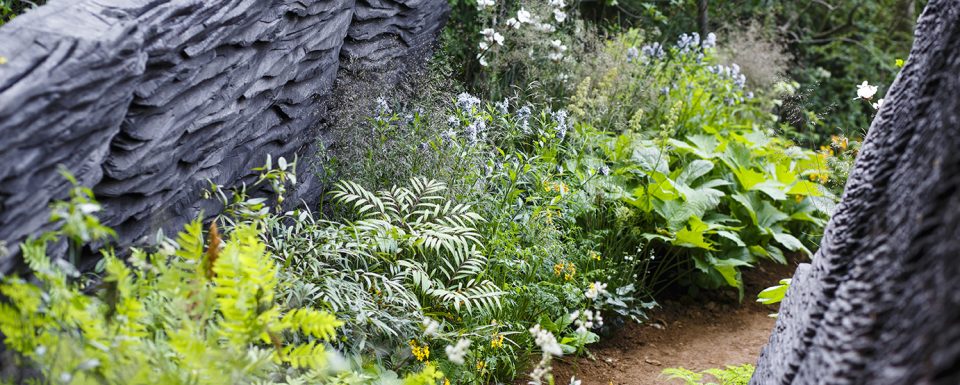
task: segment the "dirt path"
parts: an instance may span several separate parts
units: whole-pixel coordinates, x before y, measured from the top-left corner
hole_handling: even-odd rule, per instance
[[[661,304],[661,308],[651,314],[651,320],[643,325],[630,324],[613,335],[605,337],[603,342],[591,350],[594,359],[584,358],[565,360],[554,365],[557,385],[566,385],[573,374],[585,385],[628,385],[683,384],[678,381],[669,381],[660,374],[664,368],[681,367],[697,370],[756,362],[761,348],[766,342],[776,321],[767,315],[777,310],[752,302],[760,290],[774,284],[780,279],[791,275],[793,266],[767,266],[756,269],[745,277],[747,284],[744,302],[740,305],[736,300],[722,299],[694,301],[688,298],[678,301],[668,301]]]

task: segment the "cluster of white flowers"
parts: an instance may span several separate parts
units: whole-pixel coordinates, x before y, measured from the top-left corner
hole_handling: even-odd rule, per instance
[[[681,53],[685,53],[698,50],[700,43],[700,37],[699,33],[694,32],[690,34],[683,33],[679,38],[676,44]]]
[[[556,137],[562,141],[564,139],[567,132],[571,127],[572,125],[568,119],[568,112],[562,109],[550,114],[557,125],[556,130]]]
[[[545,354],[549,354],[553,356],[562,356],[563,354],[561,347],[552,333],[544,329],[538,324],[528,330],[534,338],[535,343]]]
[[[454,363],[459,365],[463,365],[465,357],[469,351],[469,347],[471,343],[470,340],[465,339],[461,339],[454,345],[449,345],[445,347],[445,352],[449,360]]]
[[[543,351],[540,362],[538,364],[530,374],[531,378],[530,385],[541,385],[544,377],[548,375],[551,370],[550,361],[553,356],[562,356],[563,352],[561,347],[552,333],[543,329],[538,324],[528,330],[534,338],[536,344]]]
[[[741,67],[735,63],[729,66],[722,65],[708,66],[706,67],[707,71],[713,74],[733,80],[735,86],[742,89],[746,84],[746,78],[745,74],[741,73]]]
[[[517,110],[516,115],[518,118],[518,123],[519,123],[523,133],[528,135],[531,134],[531,130],[529,122],[532,115],[531,109],[529,103]]]
[[[505,115],[509,114],[509,99],[505,97],[502,101],[498,102],[495,103],[495,107],[498,112],[503,115]]]
[[[477,9],[482,11],[483,10],[489,7],[491,7],[495,6],[495,0],[477,0]]]
[[[591,329],[603,327],[603,319],[599,311],[595,312],[589,309],[582,312],[576,311],[570,315],[577,327],[576,332],[579,334],[586,334]]]
[[[597,298],[601,295],[607,294],[606,288],[607,286],[606,284],[599,282],[591,283],[588,289],[585,293],[586,298],[593,300]]]
[[[479,44],[481,50],[485,50],[489,49],[492,45],[503,46],[504,42],[504,36],[498,32],[491,28],[487,28],[483,30],[482,29],[481,34],[484,38]]]
[[[567,6],[564,0],[550,0],[549,3],[554,9],[552,10],[554,18],[558,23],[563,23],[566,19],[568,15],[563,9]]]
[[[478,60],[482,66],[487,66],[488,64],[485,53],[492,47],[499,46],[503,46],[505,39],[503,35],[491,28],[487,28],[481,31],[481,35],[485,38],[478,44],[481,51],[478,55]]]
[[[465,131],[466,137],[469,145],[474,145],[478,143],[486,130],[486,122],[484,118],[480,117],[476,117],[466,128]]]
[[[548,58],[553,61],[561,61],[564,57],[564,53],[569,49],[566,45],[562,43],[562,41],[558,39],[551,41],[551,51],[548,55]]]
[[[463,92],[457,96],[457,105],[460,109],[468,112],[480,105],[480,99],[466,92]]]
[[[665,55],[665,51],[662,45],[658,41],[650,44],[645,45],[641,48],[641,52],[645,57],[658,59],[662,59]]]
[[[374,112],[374,118],[377,122],[384,123],[388,122],[389,118],[393,113],[393,112],[386,98],[380,95],[375,102],[376,104]]]
[[[703,49],[708,49],[716,47],[717,43],[717,39],[716,35],[712,32],[711,32],[707,34],[707,37],[703,40],[702,45],[701,45]]]
[[[428,317],[424,317],[422,324],[424,328],[424,334],[429,337],[438,337],[441,330],[441,326],[439,322],[433,319]]]

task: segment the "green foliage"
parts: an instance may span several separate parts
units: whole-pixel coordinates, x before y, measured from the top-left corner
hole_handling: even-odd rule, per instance
[[[654,249],[667,258],[693,262],[692,266],[702,274],[695,282],[706,287],[728,285],[743,290],[739,269],[766,258],[785,264],[787,253],[809,254],[818,229],[824,225],[834,198],[819,182],[829,178],[828,154],[817,154],[772,135],[773,121],[759,103],[751,100],[734,68],[714,64],[710,50],[704,53],[671,47],[662,58],[630,54],[642,42],[635,31],[609,44],[605,55],[587,68],[601,79],[584,78],[571,102],[571,110],[579,120],[576,137],[584,141],[576,163],[581,170],[607,168],[610,176],[597,182],[609,199],[619,200],[638,212],[628,223],[654,244]]]
[[[663,370],[662,374],[668,376],[669,379],[678,379],[684,381],[685,385],[747,385],[755,370],[754,366],[747,364],[738,366],[727,366],[726,369],[710,369],[700,372],[696,372],[682,368],[670,368]],[[720,382],[706,382],[708,376],[712,377]]]
[[[200,220],[192,222],[173,240],[163,238],[154,253],[132,248],[126,263],[105,248],[101,271],[91,285],[77,281],[69,263],[46,256],[47,245],[65,236],[75,236],[90,224],[99,223],[83,205],[98,205],[86,189],[75,188],[70,201],[54,203],[54,211],[70,215],[54,215],[54,219],[87,226],[61,229],[23,243],[21,250],[35,280],[8,275],[0,284],[0,328],[5,346],[18,354],[22,364],[35,368],[39,374],[34,383],[152,384],[339,383],[369,383],[384,375],[382,368],[366,374],[345,368],[339,355],[327,347],[344,323],[327,311],[309,307],[290,307],[278,298],[281,269],[262,240],[263,224],[259,221],[237,222],[223,239],[213,225],[205,238]],[[404,384],[432,384],[444,375],[429,365],[422,372],[409,374]]]
[[[789,69],[783,74],[798,82],[796,93],[786,99],[779,112],[784,122],[792,126],[788,133],[804,143],[824,144],[833,133],[841,132],[850,137],[863,136],[875,112],[869,103],[850,103],[855,96],[856,85],[866,80],[873,84],[891,84],[900,69],[895,63],[908,55],[912,43],[914,23],[926,2],[922,0],[877,0],[828,2],[813,0],[765,0],[761,1],[722,1],[709,3],[710,30],[715,30],[722,41],[754,24],[770,39],[786,47],[792,58]],[[604,13],[608,21],[615,19],[625,24],[663,32],[659,36],[669,39],[681,33],[698,30],[696,0],[618,0],[616,6]],[[761,55],[765,52],[740,52],[742,56]]]
[[[38,280],[38,286],[16,277],[6,277],[0,290],[10,301],[0,307],[0,328],[5,336],[5,345],[32,361],[48,381],[70,379],[76,383],[202,383],[206,384],[243,383],[272,378],[278,364],[287,363],[292,368],[323,370],[327,357],[322,341],[330,339],[341,323],[329,314],[310,309],[283,310],[275,301],[276,267],[257,236],[257,227],[245,226],[237,229],[224,242],[222,251],[204,254],[201,247],[181,247],[171,241],[154,254],[134,249],[130,267],[109,253],[104,260],[105,271],[100,286],[84,288],[70,281],[66,273],[43,254],[47,241],[32,241],[23,248]],[[193,222],[179,237],[188,245],[202,244],[200,222]],[[218,255],[212,280],[198,266],[211,255]],[[301,336],[301,343],[286,343],[281,340],[286,333]],[[302,372],[299,376],[317,377],[316,373]],[[85,289],[95,293],[86,296]]]

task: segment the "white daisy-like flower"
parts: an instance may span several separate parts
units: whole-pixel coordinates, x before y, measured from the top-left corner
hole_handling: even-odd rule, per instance
[[[863,83],[857,86],[857,97],[863,99],[868,100],[875,96],[878,90],[877,86],[870,85],[866,80]]]
[[[594,300],[602,294],[606,294],[607,293],[605,289],[607,286],[606,284],[599,282],[591,283],[589,289],[585,292],[585,296],[589,299]]]
[[[562,23],[566,20],[567,16],[566,12],[563,11],[559,9],[555,9],[554,8],[553,13],[555,19],[558,23]]]
[[[516,19],[519,23],[523,24],[524,23],[532,23],[533,21],[531,13],[523,8],[521,8],[517,13]]]

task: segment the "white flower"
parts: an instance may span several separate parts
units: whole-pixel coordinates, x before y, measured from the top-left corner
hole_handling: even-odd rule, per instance
[[[540,325],[538,324],[528,330],[535,339],[535,344],[539,347],[546,353],[555,356],[562,356],[563,352],[561,346],[556,340],[555,336],[550,332],[542,329]]]
[[[716,46],[716,41],[717,37],[716,37],[715,33],[711,32],[709,33],[708,33],[706,38],[703,42],[702,45],[704,49],[712,48]]]
[[[460,365],[464,365],[464,359],[468,351],[471,342],[466,339],[460,339],[455,346],[449,345],[445,347],[445,351],[447,356],[450,361],[456,364]]]
[[[483,50],[489,47],[489,43],[495,43],[502,46],[504,41],[504,36],[491,28],[487,28],[481,31],[481,35],[484,36],[484,41],[480,43]]]
[[[566,6],[565,1],[563,0],[550,0],[549,3],[550,6],[557,8],[562,8]]]
[[[559,9],[554,9],[553,12],[555,20],[559,23],[563,23],[566,19],[567,18],[567,14],[563,11]]]
[[[570,380],[570,384],[568,385],[581,385],[581,380],[577,380],[573,375]]]
[[[480,65],[484,67],[487,67],[489,64],[486,60],[485,56],[481,55],[483,54],[478,54],[477,57]]]
[[[531,13],[523,8],[521,8],[517,13],[516,20],[520,23],[532,23],[533,21]]]
[[[512,27],[516,29],[520,29],[521,23],[515,18],[509,18],[506,22],[507,27]]]
[[[494,33],[493,38],[494,42],[501,46],[504,44],[504,37],[502,34],[498,33]]]
[[[554,25],[547,23],[538,23],[534,22],[532,24],[536,30],[546,33],[551,33],[556,31],[556,27]]]
[[[878,91],[878,87],[870,85],[866,80],[863,83],[857,86],[857,92],[858,98],[868,100],[872,98]]]
[[[607,285],[603,283],[599,282],[591,283],[589,289],[584,293],[587,298],[592,300],[595,299],[602,294],[606,294],[607,293],[605,289]]]
[[[427,336],[431,337],[435,337],[439,335],[440,328],[441,326],[438,321],[432,319],[426,316],[422,322],[425,330],[424,333]]]
[[[877,102],[872,104],[873,108],[877,110],[879,110],[882,106],[884,102],[884,99],[880,98],[882,99],[878,99]]]
[[[491,7],[495,5],[495,0],[478,0],[477,2],[477,6],[478,10],[482,10],[488,7]]]
[[[484,51],[488,49],[489,47],[489,43],[485,41],[481,41],[480,43],[479,41],[479,47],[481,51]]]

